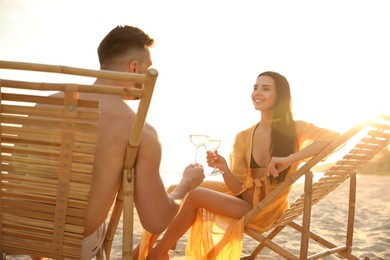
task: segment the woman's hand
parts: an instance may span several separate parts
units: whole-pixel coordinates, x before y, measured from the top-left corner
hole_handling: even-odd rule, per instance
[[[289,157],[272,157],[270,162],[268,166],[268,175],[272,175],[272,176],[276,177],[280,174],[279,173],[288,168],[291,164],[292,163]]]
[[[225,158],[217,153],[219,152],[217,151],[213,152],[209,151],[206,152],[207,156],[206,157],[207,161],[207,165],[210,167],[215,167],[223,171],[224,171],[224,167],[225,169],[227,165]]]

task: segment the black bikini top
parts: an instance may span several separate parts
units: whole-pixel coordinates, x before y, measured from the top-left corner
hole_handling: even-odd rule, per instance
[[[254,169],[259,168],[265,168],[268,166],[266,165],[261,165],[259,166],[255,160],[253,156],[253,154],[251,154],[251,157],[250,168]]]

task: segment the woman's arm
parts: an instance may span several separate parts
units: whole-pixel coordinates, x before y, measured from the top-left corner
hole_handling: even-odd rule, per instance
[[[268,167],[269,167],[268,172],[272,175],[277,177],[279,173],[287,168],[294,163],[302,161],[315,155],[319,153],[323,149],[331,142],[341,135],[334,131],[316,126],[316,125],[302,121],[297,121],[296,123],[297,141],[302,149],[286,157],[272,157]]]
[[[313,156],[320,152],[323,149],[330,143],[326,141],[314,141],[312,144],[297,152],[289,155],[290,156],[284,157],[272,157],[268,167],[269,174],[270,174],[276,177],[282,171],[286,169],[291,165],[296,162],[301,161],[305,159]]]
[[[226,185],[233,194],[237,194],[242,190],[242,186],[243,186],[241,182],[237,180],[230,170],[227,163],[226,159],[222,156],[218,154],[218,150],[214,153],[208,151],[207,154],[207,163],[209,167],[214,167],[214,164],[219,170],[223,171],[223,178]]]

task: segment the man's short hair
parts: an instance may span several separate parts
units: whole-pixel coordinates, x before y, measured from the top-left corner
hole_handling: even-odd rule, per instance
[[[154,45],[154,40],[147,34],[140,29],[132,26],[125,25],[123,26],[118,26],[109,32],[101,42],[98,48],[98,54],[100,65],[102,69],[109,67],[111,63],[120,57],[126,54],[130,51],[141,51],[145,49],[145,47],[150,47]]]

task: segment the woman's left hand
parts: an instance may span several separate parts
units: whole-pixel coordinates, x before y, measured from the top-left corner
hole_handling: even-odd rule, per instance
[[[268,166],[268,175],[273,175],[271,176],[277,177],[279,174],[281,172],[289,167],[291,163],[288,157],[272,157],[270,162]]]

